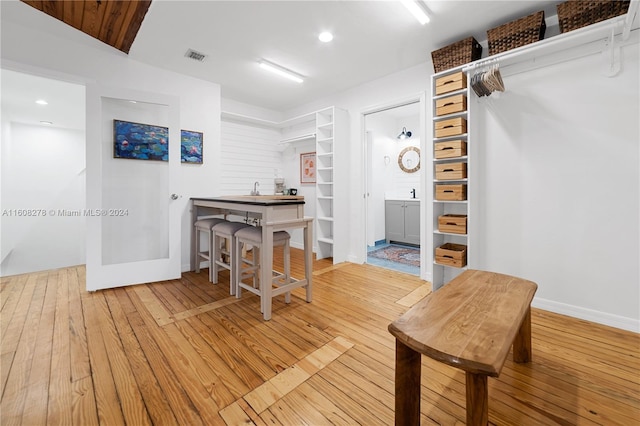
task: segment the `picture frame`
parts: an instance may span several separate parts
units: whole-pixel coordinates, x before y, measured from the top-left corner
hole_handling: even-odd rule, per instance
[[[168,161],[169,131],[168,127],[159,126],[114,119],[114,158],[143,160],[160,161]]]
[[[203,133],[189,130],[181,130],[181,163],[199,164],[203,164]]]
[[[300,153],[300,182],[304,184],[305,183],[316,183],[316,152],[308,152],[306,153]]]

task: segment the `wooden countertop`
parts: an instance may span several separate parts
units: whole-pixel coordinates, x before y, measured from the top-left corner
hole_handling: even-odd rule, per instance
[[[232,195],[230,196],[208,197],[192,197],[191,200],[213,201],[235,203],[240,204],[263,205],[286,205],[305,204],[304,196],[278,195],[259,195],[255,196],[249,195]]]

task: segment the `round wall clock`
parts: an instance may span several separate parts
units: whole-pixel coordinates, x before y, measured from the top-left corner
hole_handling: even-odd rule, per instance
[[[407,147],[402,150],[399,155],[398,160],[399,167],[406,173],[413,173],[419,170],[420,166],[420,149],[417,147],[410,146],[412,147]]]

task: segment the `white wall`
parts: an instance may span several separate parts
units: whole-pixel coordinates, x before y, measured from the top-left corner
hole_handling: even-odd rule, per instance
[[[85,208],[85,146],[84,131],[80,130],[56,128],[7,121],[3,114],[2,127],[1,203],[2,207],[1,227],[2,261],[0,276],[8,276],[29,272],[85,264],[85,241],[86,221],[84,217],[74,215]],[[35,216],[25,216],[30,211]]]
[[[640,156],[639,51],[636,45],[624,49],[623,71],[613,79],[600,75],[602,57],[596,55],[534,71],[503,77],[508,90],[497,99],[482,99],[474,109],[476,121],[473,142],[482,145],[480,159],[474,165],[483,171],[477,212],[480,249],[476,266],[528,278],[539,284],[535,305],[554,310],[579,308],[577,313],[588,319],[606,319],[612,325],[637,327],[640,316],[639,229]]]
[[[78,83],[95,82],[106,85],[180,97],[180,116],[181,128],[204,132],[204,165],[181,165],[181,199],[177,200],[182,212],[181,224],[182,244],[182,270],[189,270],[190,237],[191,229],[190,197],[220,195],[220,87],[216,84],[156,68],[131,60],[124,54],[56,20],[21,2],[2,2],[1,54],[3,67],[15,70]],[[39,30],[42,28],[53,28],[58,36]],[[12,17],[12,23],[4,19],[9,13]],[[15,22],[26,22],[25,26]]]

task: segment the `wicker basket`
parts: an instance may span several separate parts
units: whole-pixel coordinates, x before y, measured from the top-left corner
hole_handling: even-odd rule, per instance
[[[544,11],[540,11],[530,15],[513,21],[487,31],[489,50],[489,55],[493,55],[529,44],[543,39],[546,28],[544,15]]]
[[[630,0],[611,0],[589,1],[583,1],[571,0],[557,5],[557,11],[560,29],[561,33],[565,33],[591,24],[612,18],[623,14],[628,11]]]
[[[431,52],[434,69],[436,73],[449,69],[477,60],[481,58],[482,54],[482,46],[472,37],[467,38]]]

